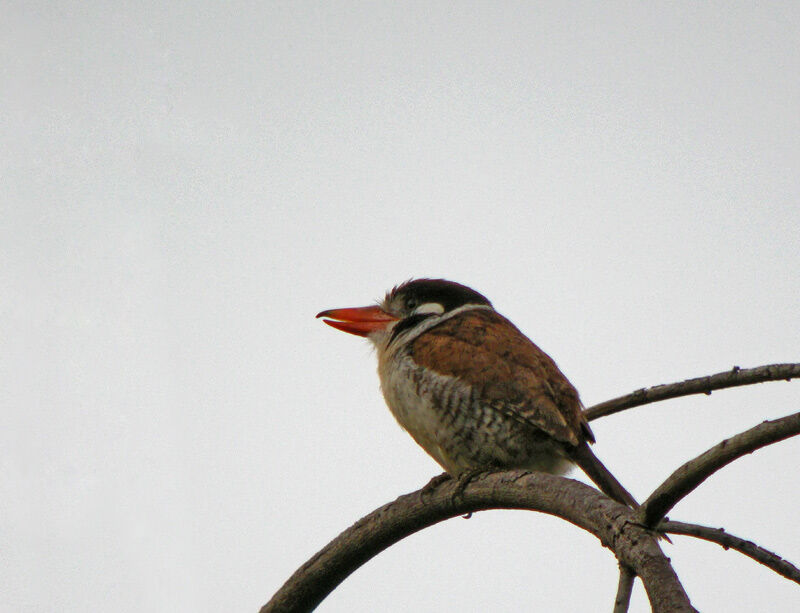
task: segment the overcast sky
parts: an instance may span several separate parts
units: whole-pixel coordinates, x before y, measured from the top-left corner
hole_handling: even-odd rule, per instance
[[[800,360],[800,7],[799,3],[347,3],[96,3],[3,2],[0,38],[0,607],[4,611],[255,611],[313,553],[365,513],[425,483],[441,470],[396,424],[381,399],[373,355],[364,341],[328,328],[313,316],[324,308],[365,305],[411,276],[441,276],[474,286],[554,358],[590,405],[641,387],[742,367]],[[321,605],[319,611],[609,611],[618,580],[615,559],[590,536],[559,520],[527,512],[492,511],[449,521],[411,537],[366,564]],[[597,454],[636,496],[642,499],[678,466],[733,433],[800,409],[800,384],[780,382],[661,403],[593,422]],[[671,512],[671,518],[724,527],[800,563],[797,468],[800,439],[754,453],[714,476]],[[737,553],[678,536],[665,548],[698,610],[712,611],[800,610],[800,588]],[[648,610],[638,586],[633,611]]]

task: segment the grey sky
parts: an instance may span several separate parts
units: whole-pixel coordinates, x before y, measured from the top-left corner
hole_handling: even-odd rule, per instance
[[[557,360],[589,405],[649,385],[769,362],[799,361],[800,149],[800,9],[796,3],[168,3],[5,3],[0,24],[0,310],[3,320],[0,365],[0,609],[12,611],[255,611],[306,558],[363,514],[425,483],[439,469],[394,422],[380,397],[374,361],[368,346],[312,319],[320,309],[365,304],[411,276],[444,276],[475,287]],[[400,543],[353,574],[319,611],[429,611],[607,610],[616,586],[616,564],[590,537],[553,518],[518,512],[489,512],[439,525]],[[596,454],[641,498],[677,466],[730,434],[798,409],[798,384],[774,383],[644,407],[595,422]],[[800,441],[792,440],[752,455],[713,477],[670,514],[675,519],[720,525],[800,563],[795,467]],[[751,611],[770,600],[776,610],[800,609],[800,589],[737,554],[679,537],[666,549],[698,610]],[[634,611],[646,610],[645,595],[637,590]]]

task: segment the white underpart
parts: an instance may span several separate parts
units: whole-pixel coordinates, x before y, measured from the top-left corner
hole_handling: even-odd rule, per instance
[[[379,373],[381,381],[381,388],[388,406],[399,424],[446,470],[452,470],[456,468],[439,445],[435,434],[440,427],[440,412],[431,403],[427,394],[419,395],[412,382],[411,374],[414,369],[413,362],[407,357],[388,363],[383,361],[379,362]],[[435,387],[450,384],[453,378],[429,372],[427,384]],[[451,393],[459,395],[465,403],[469,396],[469,386],[456,382]]]
[[[374,343],[378,351],[378,370],[383,394],[389,408],[402,427],[446,470],[458,473],[458,469],[447,456],[436,440],[436,433],[440,425],[439,411],[430,404],[430,397],[424,393],[422,398],[413,383],[412,374],[414,367],[413,361],[407,357],[396,356],[399,349],[405,346],[427,330],[450,318],[466,311],[479,309],[492,310],[492,306],[468,304],[438,316],[426,317],[416,326],[402,333],[387,347],[387,343],[394,325],[376,334],[370,334],[368,338]],[[456,381],[452,377],[431,372],[425,385],[437,387],[450,384],[454,387],[450,391],[461,397],[465,403],[469,397],[470,387],[463,383]],[[442,306],[437,303],[425,303],[431,305]]]

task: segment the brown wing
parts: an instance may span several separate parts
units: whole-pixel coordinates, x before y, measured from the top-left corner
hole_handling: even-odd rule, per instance
[[[594,438],[582,414],[579,395],[550,357],[526,337],[508,320],[494,311],[485,309],[474,309],[455,316],[430,329],[412,341],[410,351],[415,362],[443,375],[458,377],[471,385],[474,393],[487,405],[510,417],[532,425],[561,442],[576,446],[587,440],[593,442]]]

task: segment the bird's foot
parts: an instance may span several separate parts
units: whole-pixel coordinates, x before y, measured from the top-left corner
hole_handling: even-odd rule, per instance
[[[443,473],[432,478],[420,491],[420,497],[423,502],[432,495],[437,488],[444,483],[453,479],[448,473]]]
[[[457,478],[455,489],[451,497],[452,502],[455,504],[458,498],[463,498],[464,492],[467,486],[476,478],[488,472],[486,469],[473,469],[460,474]],[[472,515],[472,511],[463,516],[465,519],[469,519]]]

